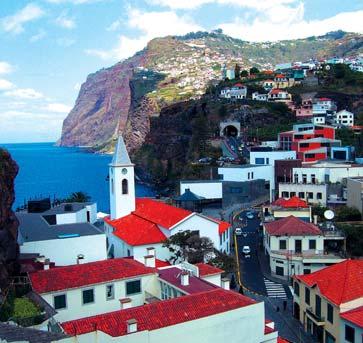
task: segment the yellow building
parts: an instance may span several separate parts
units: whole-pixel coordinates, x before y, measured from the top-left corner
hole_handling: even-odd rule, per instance
[[[341,314],[354,309],[358,308],[363,305],[363,260],[348,260],[325,268],[311,274],[294,276],[294,300],[293,311],[294,317],[300,321],[304,326],[305,330],[315,336],[318,342],[330,343],[335,342],[341,342],[343,324]]]

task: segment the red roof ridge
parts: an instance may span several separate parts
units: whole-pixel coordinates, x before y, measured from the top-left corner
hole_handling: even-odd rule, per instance
[[[270,222],[264,224],[266,229],[269,234],[274,235],[322,235],[321,230],[315,225],[311,223],[302,220],[292,215]]]
[[[208,291],[161,301],[107,313],[65,322],[61,324],[65,332],[70,335],[77,335],[84,334],[98,330],[113,337],[119,337],[127,334],[126,325],[126,321],[130,319],[135,319],[138,323],[138,331],[151,331],[185,322],[207,317],[251,305],[257,302],[238,293],[218,288]],[[156,316],[159,320],[154,320]]]
[[[220,274],[224,272],[225,271],[221,269],[207,263],[196,263],[195,266],[197,266],[199,270],[199,276],[206,276]]]

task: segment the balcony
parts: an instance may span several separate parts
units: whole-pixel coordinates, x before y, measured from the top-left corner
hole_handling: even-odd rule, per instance
[[[306,313],[309,318],[318,326],[322,326],[325,325],[325,317],[320,316],[315,313],[314,312],[312,307],[308,307],[307,309],[306,307]]]

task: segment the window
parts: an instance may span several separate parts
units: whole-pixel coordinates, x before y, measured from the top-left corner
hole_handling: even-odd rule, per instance
[[[315,153],[307,153],[306,155],[305,153],[305,158],[315,158]]]
[[[302,181],[305,185],[307,182],[307,175],[306,174],[302,174]]]
[[[250,172],[248,172],[248,179],[250,179]]]
[[[54,296],[54,309],[57,310],[61,309],[65,309],[67,305],[66,302],[66,295],[64,294],[60,294],[62,295],[58,295]]]
[[[333,306],[331,304],[327,303],[327,320],[331,323],[333,324],[334,322],[334,315]]]
[[[284,191],[281,193],[283,198],[288,198],[289,197],[289,193],[285,191]]]
[[[305,198],[305,194],[306,193],[302,192],[297,193],[299,194],[299,198],[304,199]]]
[[[321,315],[321,300],[320,296],[316,295],[315,298],[315,312],[316,314],[320,319]]]
[[[355,330],[354,328],[350,326],[345,324],[345,340],[348,342],[354,343],[355,341]]]
[[[111,194],[114,194],[114,181],[112,177],[111,180]]]
[[[287,246],[287,241],[285,240],[279,240],[279,249],[282,250],[286,250]]]
[[[128,181],[127,179],[123,179],[122,182],[122,194],[128,194]]]
[[[308,305],[310,305],[310,292],[309,288],[305,287],[305,303]]]
[[[294,183],[298,183],[298,174],[294,174]]]
[[[136,294],[141,292],[141,281],[139,280],[136,280],[132,281],[126,282],[126,295],[131,295]]]
[[[322,197],[322,193],[321,192],[317,192],[317,199],[320,199],[321,201]]]
[[[94,290],[92,289],[82,290],[82,296],[83,304],[95,303],[94,302]]]
[[[294,282],[294,294],[298,296],[300,296],[300,286],[298,282]]]
[[[131,255],[131,253],[129,249],[127,249],[127,256],[130,257]]]
[[[296,192],[290,192],[290,198],[296,196]]]
[[[265,159],[263,158],[257,158],[256,156],[255,160],[255,164],[262,165],[264,164]]]
[[[255,178],[254,177],[254,172],[251,172],[251,179]]]
[[[106,285],[106,298],[107,300],[111,300],[114,299],[114,285],[112,284],[108,285]]]
[[[311,250],[315,250],[316,248],[316,240],[314,239],[310,239],[309,242],[309,249]]]
[[[269,158],[266,158],[266,163],[268,166],[269,162]]]
[[[315,174],[311,174],[311,183],[314,184],[316,183],[316,178]]]
[[[313,192],[308,192],[307,197],[308,195],[308,199],[313,199]]]
[[[300,148],[304,148],[309,147],[309,143],[300,143]]]

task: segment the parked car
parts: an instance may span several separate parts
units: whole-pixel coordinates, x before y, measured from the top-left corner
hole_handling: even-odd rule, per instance
[[[242,252],[245,256],[246,257],[248,256],[249,258],[251,251],[251,250],[249,246],[243,246],[242,251]]]
[[[254,213],[250,211],[246,213],[246,217],[249,219],[253,219],[254,217]]]
[[[241,235],[242,233],[242,229],[238,227],[235,229],[235,234],[237,235]]]
[[[200,163],[210,163],[212,162],[212,158],[208,157],[204,157],[206,158],[202,158],[197,161]]]

